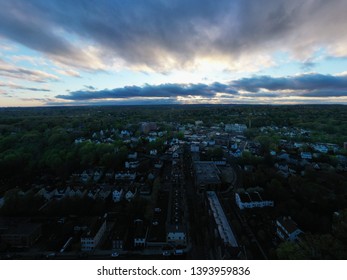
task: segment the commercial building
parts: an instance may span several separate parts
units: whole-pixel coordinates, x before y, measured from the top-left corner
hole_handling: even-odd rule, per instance
[[[220,173],[219,169],[217,168],[215,163],[211,161],[195,161],[194,163],[195,179],[195,185],[199,193],[202,193],[207,190],[215,190],[219,188],[221,184]]]
[[[205,193],[205,197],[206,209],[208,214],[209,220],[206,230],[205,234],[209,237],[211,237],[209,247],[211,253],[216,259],[231,258],[236,258],[240,252],[238,243],[236,237],[228,220],[226,216],[216,192],[212,191],[208,191]]]

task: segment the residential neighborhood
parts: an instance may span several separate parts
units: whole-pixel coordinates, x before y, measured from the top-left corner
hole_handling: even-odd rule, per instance
[[[110,258],[133,259],[157,258],[163,259],[275,259],[282,255],[285,246],[300,246],[307,243],[307,238],[313,234],[333,234],[331,228],[336,225],[333,219],[339,212],[342,218],[347,191],[341,186],[335,190],[334,180],[344,180],[347,176],[347,158],[344,143],[312,142],[311,136],[314,131],[293,126],[260,126],[254,129],[248,115],[245,122],[206,122],[197,118],[191,122],[167,121],[139,121],[116,126],[99,126],[96,130],[79,127],[79,133],[63,131],[78,136],[71,139],[71,145],[80,161],[64,170],[53,156],[49,159],[45,174],[39,173],[28,183],[22,183],[2,191],[0,195],[0,258],[37,259],[47,258],[62,259],[106,259]],[[1,137],[7,137],[8,132],[2,132]]]

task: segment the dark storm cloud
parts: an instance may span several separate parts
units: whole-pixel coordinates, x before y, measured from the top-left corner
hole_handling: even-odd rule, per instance
[[[121,88],[100,90],[101,91],[89,91],[83,90],[71,92],[67,95],[58,95],[57,98],[69,100],[81,100],[104,99],[115,99],[138,98],[175,98],[179,96],[198,96],[210,98],[214,97],[219,92],[234,94],[238,93],[228,85],[217,83],[209,85],[203,84],[190,84],[188,85],[176,84],[148,85],[142,87],[136,86],[129,86]]]
[[[303,75],[284,77],[257,76],[250,78],[244,78],[233,82],[232,84],[238,89],[242,89],[251,92],[258,92],[264,89],[271,91],[288,90],[303,91],[326,90],[331,90],[331,92],[338,91],[338,92],[347,90],[347,76],[339,76],[316,74],[303,74]]]
[[[192,63],[201,56],[235,59],[240,56],[265,51],[273,51],[279,49],[291,50],[298,55],[307,57],[316,46],[332,45],[347,39],[345,28],[347,24],[347,5],[345,0],[324,1],[320,0],[305,1],[297,0],[270,0],[262,1],[250,0],[246,1],[240,0],[179,0],[173,1],[157,0],[135,1],[113,0],[81,0],[77,1],[63,0],[34,0],[30,1],[20,0],[0,0],[0,35],[53,57],[63,63],[83,68],[98,69],[95,64],[90,62],[87,51],[76,43],[75,38],[92,43],[102,51],[102,56],[98,55],[106,64],[114,58],[120,58],[130,65],[144,65],[153,69],[165,67],[170,59],[173,63],[170,67],[184,67]]]
[[[219,92],[224,98],[228,97],[238,96],[260,98],[273,98],[294,96],[295,97],[336,97],[347,96],[347,75],[334,76],[330,75],[312,74],[305,74],[305,75],[282,77],[277,78],[268,76],[258,76],[236,80],[229,83],[197,84],[170,84],[135,86],[129,86],[121,88],[98,90],[82,90],[71,92],[66,95],[57,95],[56,98],[77,101],[103,99],[152,98],[172,98],[193,96],[197,96],[201,98],[215,98]]]

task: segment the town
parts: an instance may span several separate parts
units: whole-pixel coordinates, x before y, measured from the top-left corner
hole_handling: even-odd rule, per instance
[[[347,185],[347,156],[346,111],[343,106],[283,106],[172,105],[164,106],[42,108],[0,109],[0,259],[269,259],[346,259]]]

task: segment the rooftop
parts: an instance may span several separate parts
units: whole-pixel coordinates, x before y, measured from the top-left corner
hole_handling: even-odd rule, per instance
[[[238,247],[238,245],[236,239],[224,212],[217,196],[215,192],[211,191],[207,191],[206,194],[209,201],[210,207],[213,213],[214,218],[217,225],[219,234],[223,241],[228,244],[232,247]]]
[[[194,164],[197,185],[214,184],[220,184],[221,182],[219,175],[220,173],[218,169],[215,164],[215,163],[207,161],[195,161]]]

